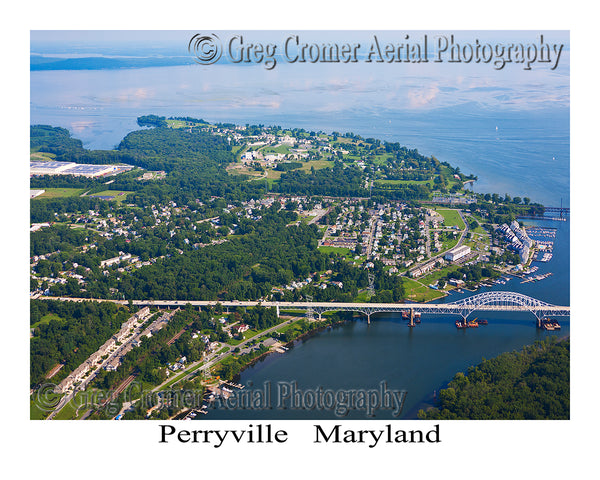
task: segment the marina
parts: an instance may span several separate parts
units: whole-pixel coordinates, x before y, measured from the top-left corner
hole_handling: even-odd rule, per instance
[[[551,272],[546,272],[548,273],[532,276],[526,277],[520,282],[521,284],[530,282],[534,282],[543,280],[553,275],[553,273]]]

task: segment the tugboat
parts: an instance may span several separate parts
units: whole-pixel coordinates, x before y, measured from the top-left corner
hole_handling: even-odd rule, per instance
[[[467,328],[467,327],[466,323],[464,323],[460,320],[456,320],[455,323],[456,328],[461,329]]]
[[[560,330],[561,328],[561,326],[557,320],[554,320],[553,323],[554,330]]]
[[[555,326],[553,321],[547,318],[544,318],[541,325],[543,329],[549,331],[553,331],[555,330]]]
[[[419,312],[415,312],[414,315],[414,322],[417,323],[421,323],[421,313]]]

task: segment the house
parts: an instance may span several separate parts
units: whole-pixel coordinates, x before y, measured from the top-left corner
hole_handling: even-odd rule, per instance
[[[248,330],[249,330],[250,327],[246,324],[239,324],[241,325],[236,325],[232,327],[232,329],[234,332],[235,333],[243,333]]]

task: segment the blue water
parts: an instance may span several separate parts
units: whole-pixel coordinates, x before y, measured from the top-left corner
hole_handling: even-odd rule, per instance
[[[467,65],[459,71],[444,64],[431,64],[420,67],[366,64],[348,65],[305,64],[301,66],[283,65],[269,72],[260,66],[238,67],[230,65],[196,65],[116,70],[69,71],[31,71],[31,122],[66,127],[89,148],[114,148],[128,132],[137,128],[136,117],[150,113],[167,116],[190,116],[214,122],[275,125],[327,132],[348,132],[400,143],[459,167],[463,173],[478,175],[475,191],[523,197],[549,205],[569,205],[570,126],[568,67],[566,74],[517,71],[483,71]]]

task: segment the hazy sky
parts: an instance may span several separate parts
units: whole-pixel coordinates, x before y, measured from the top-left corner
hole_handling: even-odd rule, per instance
[[[402,30],[396,31],[360,30],[350,31],[300,30],[270,31],[237,31],[213,31],[222,38],[241,33],[245,34],[256,41],[281,41],[289,34],[302,33],[313,41],[327,40],[346,41],[367,41],[373,34],[378,32],[393,35],[395,39],[402,40],[401,34],[406,32],[415,38],[425,33],[431,37],[437,34],[454,34],[471,39],[478,38],[490,42],[534,42],[539,35],[543,33],[549,42],[566,44],[564,48],[568,49],[569,39],[569,31],[459,31],[445,31],[441,30],[421,31]],[[73,31],[49,30],[32,30],[30,34],[32,52],[50,45],[57,46],[85,47],[109,45],[114,46],[119,45],[123,47],[134,46],[141,46],[161,48],[180,45],[183,49],[187,48],[187,42],[197,31],[191,31],[179,30],[175,31],[165,30],[152,31],[142,30],[77,30]],[[200,33],[210,33],[204,31]]]

